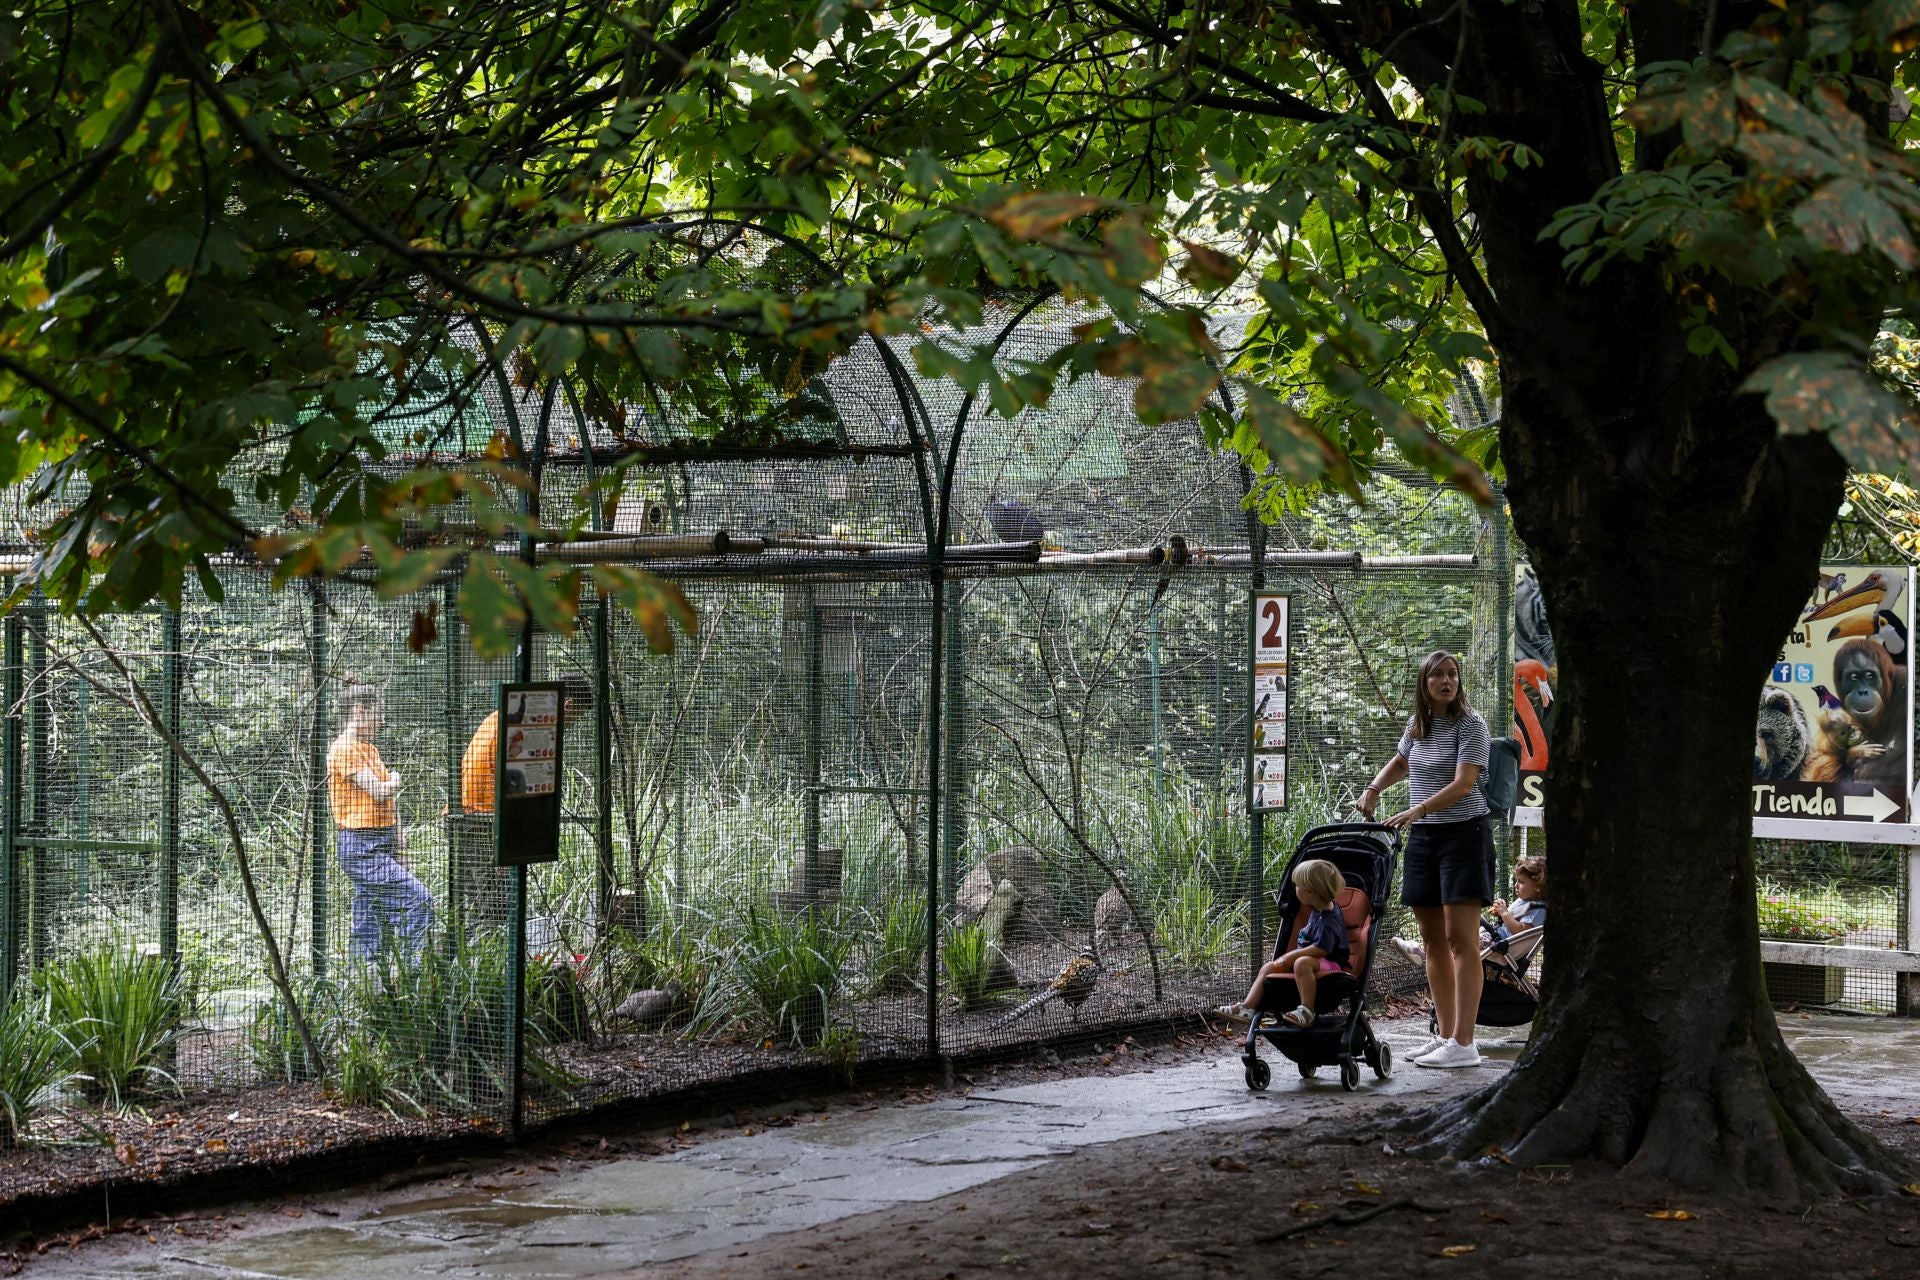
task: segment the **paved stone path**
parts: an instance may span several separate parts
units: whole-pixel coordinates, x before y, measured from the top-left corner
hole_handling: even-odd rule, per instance
[[[1123,1075],[1069,1078],[908,1105],[842,1112],[780,1128],[709,1141],[679,1154],[621,1160],[559,1174],[509,1190],[456,1189],[457,1193],[422,1197],[420,1190],[359,1202],[327,1226],[275,1224],[224,1242],[97,1252],[35,1266],[38,1276],[167,1278],[258,1277],[268,1280],[345,1280],[402,1275],[573,1280],[741,1245],[768,1235],[815,1227],[901,1203],[935,1199],[1021,1171],[1076,1148],[1185,1128],[1253,1121],[1282,1112],[1302,1118],[1465,1089],[1484,1082],[1517,1048],[1492,1046],[1493,1066],[1445,1073],[1404,1066],[1386,1083],[1365,1072],[1359,1092],[1345,1095],[1331,1071],[1307,1083],[1279,1059],[1270,1093],[1248,1093],[1238,1060],[1225,1046],[1217,1059]],[[1920,1082],[1920,1024],[1907,1021],[1823,1018],[1806,1021],[1789,1016],[1784,1025],[1804,1059],[1834,1094],[1851,1107],[1904,1105]],[[1409,1049],[1424,1029],[1407,1024],[1383,1030],[1398,1053]]]

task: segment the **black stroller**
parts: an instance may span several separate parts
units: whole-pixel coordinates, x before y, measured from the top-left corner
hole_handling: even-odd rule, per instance
[[[1475,1021],[1475,1025],[1507,1029],[1530,1026],[1538,1012],[1539,992],[1530,968],[1542,940],[1545,925],[1538,925],[1509,934],[1498,926],[1499,922],[1489,915],[1483,923],[1491,939],[1484,944],[1480,952],[1484,981]],[[1429,1029],[1438,1029],[1435,1013],[1429,1004]]]
[[[1348,929],[1350,957],[1346,971],[1324,975],[1317,985],[1314,1024],[1302,1029],[1278,1020],[1277,1014],[1298,1006],[1297,986],[1291,974],[1270,977],[1264,982],[1249,1024],[1243,1060],[1248,1088],[1265,1091],[1271,1081],[1271,1066],[1257,1055],[1262,1037],[1297,1066],[1302,1078],[1312,1078],[1320,1066],[1337,1065],[1344,1090],[1357,1089],[1361,1059],[1383,1080],[1392,1075],[1391,1047],[1376,1037],[1364,1008],[1367,978],[1395,873],[1399,843],[1399,833],[1381,824],[1355,823],[1322,826],[1309,831],[1288,861],[1279,900],[1280,927],[1272,955],[1277,957],[1290,949],[1307,916],[1292,881],[1293,868],[1310,859],[1327,860],[1339,869],[1348,883],[1337,902]],[[1332,1016],[1344,1007],[1344,1017]]]

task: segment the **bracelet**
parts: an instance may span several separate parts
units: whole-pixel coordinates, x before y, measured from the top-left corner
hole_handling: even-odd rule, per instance
[[[1381,790],[1377,785],[1369,784],[1363,788],[1362,794],[1378,794]]]

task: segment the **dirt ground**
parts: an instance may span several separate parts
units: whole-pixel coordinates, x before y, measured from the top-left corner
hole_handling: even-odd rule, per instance
[[[1920,1273],[1920,1195],[1782,1207],[1675,1193],[1595,1167],[1536,1169],[1447,1167],[1387,1153],[1386,1115],[1376,1113],[1352,1129],[1276,1124],[1164,1134],[1082,1150],[1037,1169],[935,1201],[905,1205],[805,1233],[770,1237],[752,1247],[645,1270],[648,1280],[814,1274],[845,1280],[950,1280],[985,1273],[1097,1280],[1108,1277],[1465,1275],[1486,1264],[1520,1267],[1538,1277],[1913,1276]],[[1855,1116],[1886,1142],[1920,1160],[1920,1119]]]

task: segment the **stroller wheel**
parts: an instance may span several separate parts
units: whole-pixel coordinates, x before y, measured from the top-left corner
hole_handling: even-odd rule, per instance
[[[1248,1058],[1245,1067],[1245,1078],[1248,1089],[1256,1092],[1265,1091],[1271,1083],[1271,1067],[1265,1060],[1257,1058]]]
[[[1340,1079],[1343,1090],[1351,1092],[1357,1088],[1359,1081],[1359,1063],[1351,1057],[1345,1057],[1340,1064]]]
[[[1305,1063],[1297,1064],[1299,1073],[1302,1079],[1311,1079],[1315,1077],[1318,1069],[1316,1065]]]
[[[1371,1063],[1372,1068],[1377,1078],[1384,1080],[1391,1077],[1393,1065],[1391,1045],[1383,1041],[1377,1044],[1375,1054]]]

